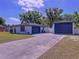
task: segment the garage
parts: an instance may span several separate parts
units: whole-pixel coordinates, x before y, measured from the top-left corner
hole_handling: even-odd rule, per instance
[[[36,34],[40,33],[40,26],[32,26],[32,34]]]
[[[55,23],[54,24],[54,33],[57,34],[73,34],[74,24],[74,22],[57,22]]]

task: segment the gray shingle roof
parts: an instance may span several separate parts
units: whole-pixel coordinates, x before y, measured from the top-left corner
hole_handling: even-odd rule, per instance
[[[12,25],[10,26],[22,26],[20,25],[29,26],[37,26],[46,27],[44,25],[32,23],[26,23],[22,24]]]

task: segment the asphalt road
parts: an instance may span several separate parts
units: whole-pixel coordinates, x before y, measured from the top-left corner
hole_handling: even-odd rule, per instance
[[[64,35],[58,35],[48,33],[44,34],[40,34],[38,36],[38,34],[33,36],[36,36],[28,39],[27,39],[16,41],[11,42],[2,44],[0,44],[0,59],[36,59],[44,53],[49,49],[52,47],[64,37]]]

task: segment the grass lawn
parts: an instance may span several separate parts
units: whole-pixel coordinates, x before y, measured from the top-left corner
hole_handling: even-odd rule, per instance
[[[39,59],[79,59],[79,36],[69,36],[65,38],[55,45],[55,46],[48,50],[48,51],[38,58]]]
[[[0,32],[0,43],[4,43],[17,40],[25,39],[26,38],[30,38],[32,36],[30,35],[17,34],[11,34],[7,32]]]

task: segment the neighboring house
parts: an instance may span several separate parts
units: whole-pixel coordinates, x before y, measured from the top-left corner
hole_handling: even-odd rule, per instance
[[[5,26],[1,25],[0,26],[0,32],[4,32],[5,30]]]
[[[46,27],[38,24],[28,23],[26,24],[21,24],[17,25],[7,26],[7,31],[11,33],[22,34],[37,34],[43,32],[45,32],[44,29]]]

